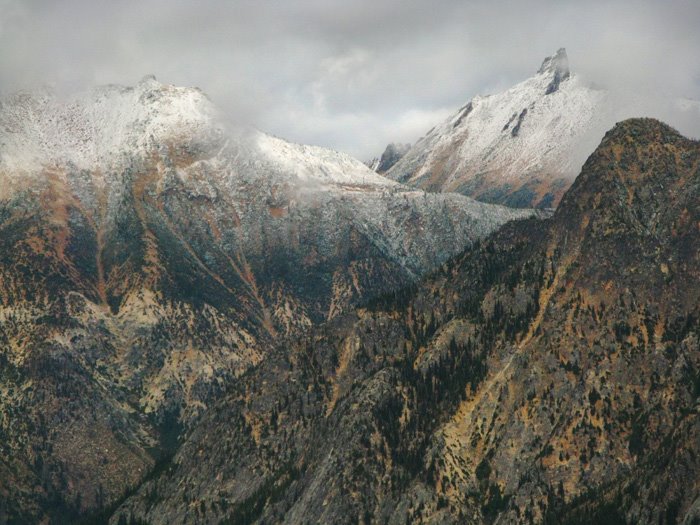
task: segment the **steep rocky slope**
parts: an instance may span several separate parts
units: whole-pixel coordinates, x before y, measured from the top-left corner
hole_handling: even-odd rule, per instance
[[[411,144],[400,144],[390,143],[380,157],[374,159],[367,165],[374,171],[381,174],[385,173],[401,159],[411,148]]]
[[[535,75],[503,92],[487,96],[477,96],[444,121],[433,128],[390,168],[386,175],[392,179],[431,191],[456,191],[485,202],[495,202],[517,207],[555,208],[604,132],[618,120],[639,115],[667,116],[684,125],[687,129],[697,131],[697,125],[685,125],[700,118],[696,102],[687,100],[668,101],[660,100],[650,101],[635,92],[617,93],[593,87],[570,71],[566,51],[562,49],[546,59]]]
[[[169,464],[117,510],[111,523],[134,518],[149,523],[630,523],[691,524],[700,521],[700,288],[700,146],[656,120],[626,120],[607,133],[551,219],[513,222],[470,251],[453,259],[419,285],[381,297],[357,311],[342,315],[293,343],[274,348],[265,362],[244,376],[188,436]]]
[[[2,101],[0,113],[0,522],[39,522],[45,516],[71,521],[92,509],[107,506],[139,482],[171,450],[181,426],[190,425],[245,371],[264,360],[276,339],[303,332],[316,323],[337,317],[352,305],[410,282],[510,219],[530,214],[478,203],[459,195],[428,195],[382,178],[354,159],[332,151],[289,143],[258,132],[233,133],[218,125],[213,107],[200,90],[164,85],[149,77],[134,87],[107,86],[64,100],[51,93],[18,94]]]

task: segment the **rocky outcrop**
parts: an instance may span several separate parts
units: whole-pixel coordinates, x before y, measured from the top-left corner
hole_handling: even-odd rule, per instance
[[[559,89],[561,82],[570,78],[570,73],[567,53],[564,48],[560,48],[555,55],[546,58],[538,71],[538,74],[550,74],[552,79],[545,91],[546,95],[552,94]]]
[[[385,173],[405,155],[412,146],[409,144],[401,144],[389,143],[379,159],[375,159],[368,164],[372,170],[378,173]]]

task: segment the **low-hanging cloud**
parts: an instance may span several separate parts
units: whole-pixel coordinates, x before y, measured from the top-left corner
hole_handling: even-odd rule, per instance
[[[694,1],[503,1],[355,0],[223,1],[145,0],[102,1],[90,0],[0,0],[0,93],[50,83],[67,92],[103,83],[132,84],[151,72],[163,82],[201,87],[231,119],[298,142],[313,143],[347,151],[365,160],[380,153],[387,141],[411,142],[474,95],[498,91],[534,73],[544,57],[565,45],[574,72],[615,92],[638,92],[639,111],[653,113],[660,101],[681,98],[700,99],[700,4]],[[700,134],[692,120],[673,123],[686,132]]]

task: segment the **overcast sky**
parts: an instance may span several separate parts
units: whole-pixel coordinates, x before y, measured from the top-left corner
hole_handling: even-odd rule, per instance
[[[380,153],[387,141],[413,141],[476,94],[496,92],[535,73],[543,58],[566,46],[572,70],[589,80],[609,87],[638,90],[658,96],[700,98],[700,1],[586,1],[318,0],[251,1],[179,0],[0,0],[0,93],[47,83],[68,91],[106,83],[133,84],[150,72],[163,82],[201,87],[233,121],[251,125],[294,141],[322,145],[349,152],[365,160]]]

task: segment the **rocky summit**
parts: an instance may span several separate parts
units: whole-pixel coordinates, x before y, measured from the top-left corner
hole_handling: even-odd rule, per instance
[[[393,166],[410,150],[411,146],[410,144],[399,144],[391,143],[386,148],[380,158],[373,160],[367,165],[374,171],[381,174],[385,173]]]
[[[512,222],[415,285],[384,295],[268,352],[268,357],[234,384],[184,437],[180,448],[111,514],[111,523],[456,523],[634,523],[691,524],[700,521],[700,313],[698,309],[700,266],[700,143],[686,139],[658,120],[638,119],[622,122],[609,131],[585,165],[553,217]]]
[[[483,201],[520,207],[556,208],[564,192],[571,186],[583,163],[607,129],[618,119],[665,112],[660,108],[653,110],[639,95],[632,92],[616,93],[593,85],[571,71],[566,50],[562,48],[545,59],[535,75],[500,93],[475,97],[417,141],[386,173],[388,178],[431,191],[458,192]],[[674,107],[671,111],[677,120],[691,119],[697,121],[698,116],[696,102],[679,100],[663,102]]]
[[[149,479],[157,479],[180,444],[182,430],[200,428],[198,421],[255,367],[268,360],[279,345],[384,294],[416,283],[418,279],[510,220],[528,217],[533,213],[480,203],[460,195],[433,195],[387,180],[347,155],[320,148],[289,143],[257,131],[229,131],[219,124],[215,108],[201,90],[165,85],[148,76],[134,87],[106,86],[66,98],[46,90],[9,96],[0,103],[0,523],[75,523],[87,516],[102,524],[119,502]]]

